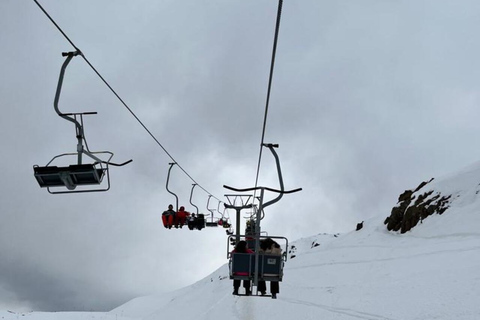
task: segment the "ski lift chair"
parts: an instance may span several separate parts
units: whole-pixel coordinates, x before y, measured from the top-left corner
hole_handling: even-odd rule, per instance
[[[205,225],[207,227],[218,227],[218,218],[214,218],[214,214],[213,209],[210,209],[209,206],[210,199],[212,196],[213,195],[209,195],[207,202],[207,209],[210,213],[211,218],[207,219]]]
[[[220,226],[221,226],[226,229],[230,229],[231,228],[231,224],[228,217],[225,217],[226,213],[226,209],[224,206],[223,211],[224,212],[221,212],[220,207],[221,202],[218,202],[218,205],[217,210],[221,217],[218,220],[217,224]]]
[[[190,219],[187,224],[189,229],[192,230],[196,229],[197,230],[202,230],[205,226],[205,221],[204,214],[200,214],[197,214],[194,219]]]
[[[122,166],[131,163],[132,159],[121,164],[111,162],[114,153],[108,151],[92,152],[88,149],[88,145],[85,140],[83,124],[83,116],[97,114],[96,112],[71,113],[61,113],[58,107],[58,103],[66,67],[73,57],[80,54],[80,51],[63,53],[61,54],[67,57],[62,66],[57,87],[54,103],[54,109],[60,117],[75,124],[77,141],[77,153],[66,153],[58,155],[53,158],[44,166],[33,165],[34,175],[40,187],[46,188],[50,194],[88,192],[106,191],[110,189],[109,165]],[[77,160],[76,164],[65,166],[54,166],[50,164],[56,159],[69,156],[76,156]],[[83,157],[84,155],[93,160],[93,163],[83,164]],[[90,187],[93,185],[101,185],[104,178],[106,176],[107,184],[99,187]],[[68,191],[63,191],[65,187]],[[85,148],[83,144],[85,141]]]
[[[283,278],[283,266],[287,259],[288,245],[288,239],[284,237],[272,236],[261,236],[260,222],[263,217],[263,209],[268,206],[279,201],[284,194],[293,193],[302,190],[301,188],[285,191],[283,181],[279,159],[277,153],[273,150],[279,145],[269,144],[262,145],[268,147],[275,157],[280,187],[280,190],[264,187],[257,187],[242,189],[235,188],[224,185],[225,188],[238,192],[248,192],[260,190],[259,207],[255,214],[255,220],[251,219],[247,225],[244,235],[236,234],[234,243],[237,243],[241,238],[248,242],[250,241],[254,246],[255,252],[248,257],[243,253],[230,252],[229,247],[232,242],[232,235],[227,242],[227,258],[229,258],[230,279],[236,280],[240,280],[246,277],[250,280],[253,280],[253,285],[258,287],[258,281],[272,281],[281,282]],[[282,255],[274,255],[262,253],[256,250],[260,248],[260,241],[267,238],[285,240],[286,246]],[[265,190],[278,193],[277,197],[265,203],[263,202]],[[239,210],[237,213],[237,230],[239,230],[239,221],[238,223]],[[273,294],[271,298],[276,298]]]
[[[210,221],[206,221],[206,227],[218,227],[218,222],[212,221],[214,222]]]
[[[193,186],[192,187],[189,200],[191,205],[196,208],[196,214],[194,218],[193,216],[193,212],[192,214],[188,220],[188,223],[187,223],[189,230],[201,230],[205,227],[206,223],[205,221],[204,214],[200,213],[199,212],[199,208],[192,201],[193,193],[194,189],[197,184],[195,183],[191,185]]]
[[[279,240],[283,240],[285,243],[285,249],[281,255],[263,254],[259,254],[258,271],[258,280],[269,281],[276,281],[281,282],[283,278],[283,272],[284,264],[287,260],[288,244],[288,239],[284,237],[274,236],[261,236],[261,240],[268,238]],[[255,276],[255,254],[231,252],[230,251],[229,245],[236,242],[231,240],[236,238],[233,235],[229,237],[227,248],[227,255],[229,259],[229,278],[233,280],[253,280]],[[241,235],[242,239],[246,239],[246,235]]]

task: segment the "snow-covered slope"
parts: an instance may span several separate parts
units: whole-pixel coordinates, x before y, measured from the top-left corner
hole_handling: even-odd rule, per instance
[[[277,299],[232,296],[232,283],[228,278],[227,265],[222,266],[208,277],[188,287],[166,294],[137,298],[107,313],[39,313],[17,314],[6,312],[0,312],[1,319],[16,319],[20,317],[33,320],[56,319],[116,319],[120,320],[133,319],[151,320],[156,319],[224,319],[289,319],[358,319],[387,320],[414,319],[475,320],[480,319],[480,230],[480,203],[479,199],[480,163],[460,172],[434,181],[425,187],[446,194],[452,194],[455,200],[451,202],[450,208],[441,215],[430,216],[406,234],[387,231],[383,222],[388,213],[384,213],[365,222],[363,229],[340,235],[321,234],[295,241],[285,268],[284,280],[280,285],[280,293]]]

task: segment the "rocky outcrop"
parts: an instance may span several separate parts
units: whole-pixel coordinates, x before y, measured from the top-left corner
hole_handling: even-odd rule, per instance
[[[418,224],[419,221],[421,224],[424,219],[433,214],[441,214],[445,212],[449,206],[449,201],[452,195],[442,195],[438,192],[431,190],[422,193],[420,190],[430,183],[433,179],[429,180],[431,181],[421,183],[415,190],[407,190],[399,196],[398,204],[392,210],[390,216],[386,218],[385,223],[389,231],[398,231],[404,233],[410,230]]]

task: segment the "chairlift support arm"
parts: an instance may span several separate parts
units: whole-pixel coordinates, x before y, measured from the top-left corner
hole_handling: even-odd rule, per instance
[[[221,211],[220,210],[220,206],[221,202],[219,200],[217,206],[217,211],[222,217],[223,220],[223,215]],[[225,212],[225,209],[224,210]]]
[[[191,185],[193,186],[192,187],[190,196],[190,200],[189,200],[191,205],[195,207],[196,209],[197,217],[199,213],[199,211],[198,207],[194,204],[193,204],[192,200],[193,192],[194,189],[197,184],[195,183]]]
[[[280,165],[279,157],[274,148],[278,148],[280,146],[277,144],[263,144],[263,146],[269,148],[275,159],[279,181],[281,193],[274,199],[271,200],[263,205],[263,209],[264,208],[279,201],[283,196],[284,192],[284,187],[283,178]]]
[[[210,209],[209,207],[209,203],[212,196],[213,195],[209,195],[208,198],[207,203],[207,207],[206,207],[209,212],[211,213],[212,217],[213,220],[213,209]]]
[[[63,52],[62,55],[67,57],[62,65],[57,86],[54,102],[54,108],[57,114],[61,117],[69,121],[73,122],[76,126],[77,130],[77,134],[81,135],[83,138],[83,132],[82,125],[74,118],[68,117],[76,114],[72,113],[62,113],[59,109],[58,104],[61,92],[64,77],[66,69],[69,63],[73,57],[80,54],[79,50],[74,52]],[[85,112],[84,115],[93,114],[98,114],[95,112]]]
[[[168,186],[169,184],[170,174],[172,167],[176,164],[174,161],[173,163],[169,163],[170,166],[168,171],[166,185],[166,190],[171,194],[175,196],[176,202],[176,212],[178,212],[178,196],[176,194],[169,190]]]
[[[85,139],[83,125],[83,115],[94,115],[98,112],[67,113],[62,113],[59,108],[59,101],[64,78],[66,69],[72,58],[78,55],[81,55],[81,52],[77,50],[72,52],[63,52],[62,56],[67,57],[66,58],[61,68],[58,82],[54,102],[54,108],[57,114],[62,118],[75,124],[76,130],[77,145],[77,149],[78,159],[77,164],[80,165],[82,164],[82,154],[85,154],[94,160],[98,163],[100,163],[117,166],[123,166],[133,161],[132,159],[129,160],[120,164],[102,160],[93,154],[88,148],[84,148],[83,143]],[[77,115],[81,119],[80,123],[77,119]]]
[[[210,222],[207,222],[206,225],[208,227],[216,227],[219,225],[215,222],[214,221],[214,209],[209,208],[209,203],[212,196],[213,195],[209,195],[207,202],[207,209],[210,213],[211,217]]]
[[[73,57],[79,55],[80,53],[81,52],[77,51],[72,52],[63,52],[61,56],[67,56],[61,68],[58,82],[54,102],[54,108],[57,114],[62,118],[75,124],[76,130],[77,143],[78,161],[78,165],[82,164],[82,155],[84,150],[83,145],[84,133],[83,129],[83,125],[79,123],[76,119],[76,114],[65,114],[60,111],[58,105],[66,69]],[[84,114],[96,114],[96,112],[90,112]],[[68,115],[73,115],[73,118]],[[82,114],[79,116],[82,117]],[[93,158],[98,161],[97,159]]]

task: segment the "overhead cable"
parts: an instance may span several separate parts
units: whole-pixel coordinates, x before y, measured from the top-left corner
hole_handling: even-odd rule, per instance
[[[260,168],[263,148],[266,129],[270,97],[275,61],[277,44],[280,25],[281,16],[283,3],[283,0],[279,0],[274,38],[272,53],[270,71],[267,93],[265,110],[262,131],[259,155],[255,183],[255,189],[258,185],[259,174]],[[256,198],[254,193],[254,202]]]

